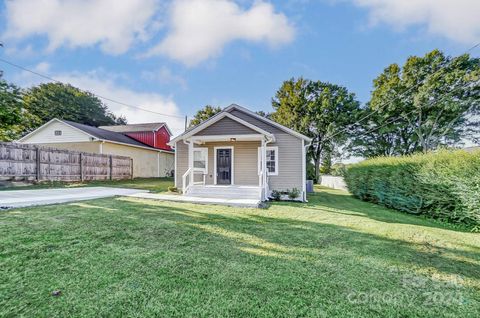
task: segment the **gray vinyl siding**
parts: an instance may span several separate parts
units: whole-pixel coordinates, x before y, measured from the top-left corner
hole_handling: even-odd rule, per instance
[[[188,145],[187,145],[181,140],[177,142],[176,141],[175,153],[177,165],[177,167],[175,167],[175,174],[176,182],[175,186],[180,189],[182,188],[182,177],[184,173],[188,170]]]
[[[215,147],[229,146],[233,146],[234,180],[234,185],[249,185],[258,186],[259,182],[258,173],[258,147],[260,147],[260,141],[240,141],[238,142],[216,142],[206,143],[198,147],[208,148],[208,173],[206,177],[206,184],[210,185],[214,184],[214,173]]]
[[[209,135],[232,135],[253,134],[257,134],[259,133],[227,117],[225,117],[220,120],[197,133],[196,135],[202,136]]]
[[[276,176],[269,176],[269,184],[270,190],[284,190],[296,188],[302,191],[303,187],[302,140],[299,138],[287,133],[280,129],[239,110],[234,109],[229,113],[264,130],[274,134],[276,142],[267,144],[267,146],[278,146],[279,170],[279,174]]]
[[[214,173],[215,147],[229,146],[233,146],[234,180],[234,185],[245,185],[258,186],[259,182],[258,173],[258,147],[260,147],[260,141],[239,141],[237,142],[216,142],[206,143],[203,145],[195,145],[195,148],[208,148],[208,172],[206,176],[206,184],[210,185],[214,185]],[[183,143],[182,141],[177,142],[176,154],[177,158],[176,181],[176,187],[181,188],[183,175],[188,169],[188,146]],[[196,175],[195,181],[201,181],[200,175]]]
[[[277,141],[266,146],[278,146],[279,175],[269,177],[269,184],[270,190],[284,190],[296,188],[302,191],[303,187],[302,139],[287,133],[280,129],[239,110],[233,109],[231,114],[264,130],[274,134]],[[209,158],[208,167],[208,174],[206,180],[207,184],[214,184],[214,146],[223,145],[227,146],[232,144],[235,148],[234,153],[235,172],[234,181],[236,185],[258,185],[258,147],[260,147],[260,142],[253,142],[239,141],[237,142],[223,142],[207,143],[201,146],[195,145],[198,147],[209,147],[208,154]],[[176,177],[177,175],[177,187],[181,187],[182,177],[185,172],[188,168],[188,146],[183,143],[183,141],[178,141],[176,150],[177,162]],[[214,124],[196,135],[205,134],[205,130],[213,126],[213,129],[207,132],[208,135],[222,135],[245,134],[244,130],[233,130],[232,126],[221,124],[215,128]],[[250,129],[236,122],[235,123],[246,129]],[[230,123],[225,120],[225,124]]]

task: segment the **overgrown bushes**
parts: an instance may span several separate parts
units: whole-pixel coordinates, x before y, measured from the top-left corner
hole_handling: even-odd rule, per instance
[[[345,180],[350,192],[358,198],[410,213],[423,214],[451,222],[473,225],[478,229],[480,225],[480,151],[470,153],[462,150],[454,151],[443,150],[435,153],[422,154],[400,157],[381,157],[364,161],[347,167],[345,175]]]

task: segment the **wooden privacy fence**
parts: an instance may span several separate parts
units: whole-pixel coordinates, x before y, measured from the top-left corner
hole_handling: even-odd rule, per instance
[[[29,144],[7,143],[0,142],[0,180],[61,181],[107,180],[115,180],[132,178],[133,174],[133,160],[129,157],[79,152],[54,148],[41,147]]]

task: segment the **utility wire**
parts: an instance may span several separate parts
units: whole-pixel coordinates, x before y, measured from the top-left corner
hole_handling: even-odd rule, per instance
[[[386,121],[386,122],[379,126],[375,127],[357,135],[355,136],[357,137],[365,135],[369,133],[380,129],[398,120],[404,119],[404,117],[413,113],[417,111],[418,110],[414,109],[413,110],[407,113],[394,118]],[[442,101],[448,97],[453,93],[456,88],[455,88],[446,95],[445,95],[439,99],[428,104],[431,106],[435,104],[437,104]],[[469,82],[459,87],[460,88],[466,87],[473,84]],[[474,105],[472,104],[469,109],[471,109]]]
[[[337,135],[346,131],[352,126],[358,124],[364,120],[372,116],[379,111],[384,106],[391,104],[395,99],[401,98],[403,97],[412,90],[416,88],[422,84],[427,80],[427,76],[426,78],[416,84],[408,89],[408,90],[399,95],[394,97],[394,99],[385,102],[380,104],[376,109],[368,114],[357,121],[349,125],[349,127],[344,128],[330,136],[326,136],[328,137],[323,141],[327,141],[330,140]],[[480,47],[480,42],[471,47],[463,53],[461,54],[467,54],[469,53],[478,47]],[[448,66],[454,59],[453,58],[450,62],[445,65],[442,66],[433,73],[429,75],[432,76]]]
[[[182,119],[184,119],[184,116],[180,116],[167,114],[154,111],[143,108],[129,104],[120,101],[91,92],[91,94],[99,98],[121,105],[131,108],[163,116],[172,117]],[[0,62],[2,62],[9,65],[22,70],[54,82],[63,84],[64,83],[51,77],[40,73],[9,61],[2,58],[0,58]]]

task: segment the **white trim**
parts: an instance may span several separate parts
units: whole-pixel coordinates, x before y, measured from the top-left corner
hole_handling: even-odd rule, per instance
[[[312,139],[287,127],[284,126],[269,119],[259,115],[241,106],[234,104],[233,104],[222,110],[228,112],[233,109],[236,109],[244,112],[258,119],[278,128],[292,135],[307,141],[311,141]]]
[[[246,135],[213,135],[197,136],[193,136],[189,138],[187,138],[187,140],[191,140],[196,143],[206,141],[230,141],[230,139],[235,138],[237,142],[238,141],[249,141],[253,140],[256,141],[264,139],[264,135],[260,134],[248,134]]]
[[[205,163],[204,174],[208,174],[208,148],[206,147],[193,147],[193,153],[195,152],[196,151],[204,152],[205,154]],[[200,168],[195,168],[194,165],[194,154],[193,154],[192,163],[192,169],[199,171],[203,169]]]
[[[266,147],[265,151],[272,150],[275,152],[275,173],[272,173],[268,172],[268,169],[266,170],[268,174],[268,176],[278,176],[279,172],[279,151],[278,146],[266,146],[265,149]],[[261,148],[263,147],[259,147],[258,150],[258,157],[260,157],[261,153]],[[260,162],[259,160],[258,167],[258,173],[260,173]],[[266,167],[267,167],[266,163],[265,166]]]
[[[60,123],[64,124],[88,136],[92,138],[91,142],[92,141],[97,141],[123,145],[128,146],[145,149],[153,151],[168,153],[173,153],[172,151],[168,151],[160,149],[144,146],[136,145],[120,142],[105,139],[101,139],[82,130],[63,121],[56,118],[54,118],[48,122],[18,140],[17,142],[23,142],[23,138],[24,139],[40,130],[50,124],[51,122],[56,121]],[[76,143],[78,142],[70,141],[62,141],[62,143]],[[53,142],[41,142],[41,144],[46,144],[51,143]],[[37,143],[32,143],[35,144],[39,144],[39,142],[35,142]]]
[[[104,141],[101,141],[100,144],[99,150],[100,154],[103,154],[103,147]]]
[[[174,157],[174,186],[178,188],[177,181],[177,168],[178,170],[177,161],[177,151],[176,142],[174,145],[175,152]]]
[[[42,125],[33,131],[29,133],[16,141],[19,142],[23,142],[23,140],[34,134],[38,131],[49,125],[53,122],[55,121],[68,126],[69,127],[82,133],[96,140],[98,140],[98,138],[82,130],[63,121],[59,119],[55,118],[54,118]]]
[[[217,185],[217,150],[220,149],[231,149],[231,184],[229,185],[235,185],[234,180],[234,146],[216,146],[218,147],[214,147],[214,168],[213,172],[214,178],[214,185]]]
[[[305,203],[306,199],[306,155],[305,142],[306,141],[302,140],[302,194],[303,200]]]
[[[178,136],[169,142],[169,146],[180,139],[186,139],[192,136],[213,124],[226,117],[227,117],[255,131],[263,135],[265,135],[274,140],[274,135],[258,127],[239,118],[227,112],[223,111],[212,117],[185,133]]]

